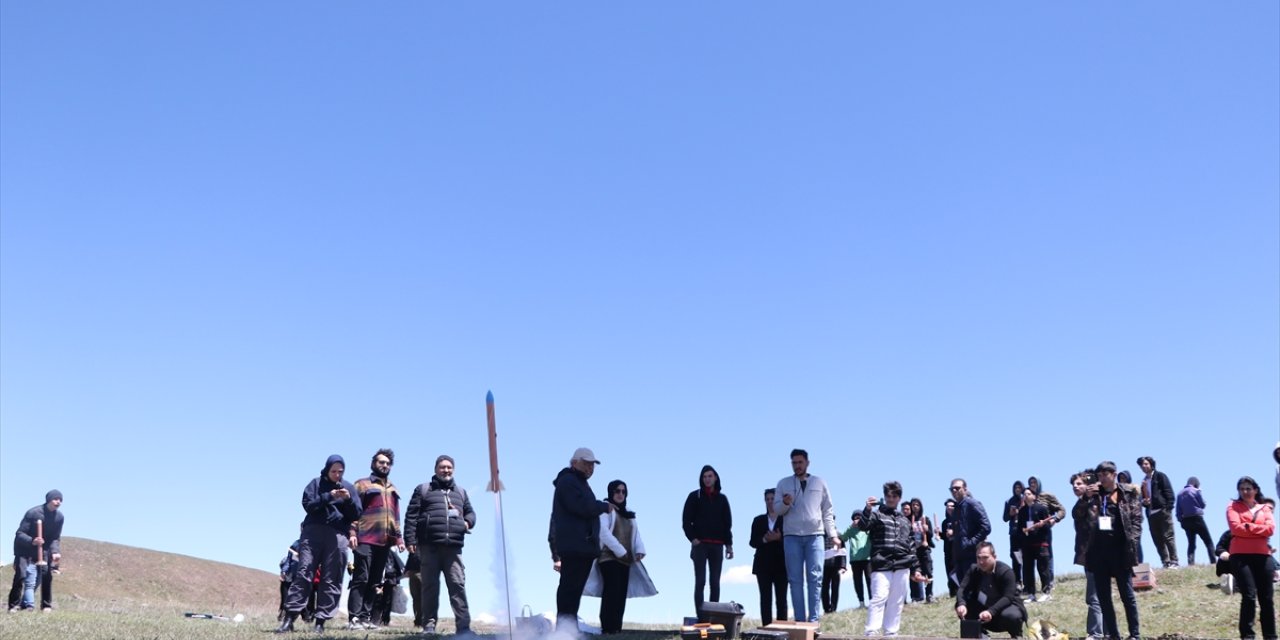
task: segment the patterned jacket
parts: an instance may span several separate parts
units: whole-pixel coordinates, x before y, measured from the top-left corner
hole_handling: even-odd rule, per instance
[[[859,528],[868,532],[870,537],[870,567],[872,571],[892,571],[902,569],[917,569],[918,561],[911,523],[907,517],[900,512],[881,503],[873,511],[868,505],[853,522]]]
[[[358,543],[379,546],[389,546],[403,544],[404,538],[401,531],[400,522],[399,496],[397,488],[386,478],[372,476],[357,480],[354,486],[363,506],[363,512],[359,520],[352,523],[349,533],[357,538]]]

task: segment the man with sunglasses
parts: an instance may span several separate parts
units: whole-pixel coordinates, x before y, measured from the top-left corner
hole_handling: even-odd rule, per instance
[[[354,552],[354,569],[349,587],[348,607],[349,619],[348,629],[373,629],[378,627],[370,619],[378,585],[381,581],[392,546],[399,551],[406,549],[400,527],[399,491],[389,480],[389,474],[394,461],[394,452],[390,449],[379,449],[371,459],[371,475],[356,482],[354,486],[364,508],[360,519],[353,523],[349,532],[349,543]]]
[[[953,526],[953,551],[955,571],[954,579],[959,583],[977,561],[978,546],[986,540],[992,529],[983,504],[971,495],[963,478],[956,478],[951,482],[950,491],[953,498],[957,501]]]

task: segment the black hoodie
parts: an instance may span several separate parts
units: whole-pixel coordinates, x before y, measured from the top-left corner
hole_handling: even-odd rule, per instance
[[[339,463],[345,464],[341,456],[332,455],[327,460],[319,477],[311,481],[304,490],[301,503],[306,513],[303,525],[323,524],[332,527],[347,538],[351,523],[359,519],[363,511],[360,499],[353,485],[344,479],[339,484],[328,480],[328,471],[332,465]],[[335,500],[329,492],[339,488],[346,488],[351,498]]]
[[[695,539],[732,546],[732,517],[729,501],[721,491],[719,474],[709,465],[705,465],[699,473],[698,489],[690,493],[686,500],[683,511],[682,524],[685,535],[691,541]],[[714,486],[710,492],[702,487],[701,478],[708,469],[717,475]]]

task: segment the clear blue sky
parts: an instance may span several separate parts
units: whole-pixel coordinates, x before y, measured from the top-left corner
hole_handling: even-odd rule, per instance
[[[1237,476],[1250,473],[1271,487],[1270,450],[1280,436],[1280,5],[1274,2],[887,3],[809,2],[310,3],[4,2],[0,6],[0,526],[6,531],[53,486],[65,492],[66,533],[272,570],[298,529],[301,491],[331,452],[343,454],[355,479],[379,446],[397,450],[394,478],[406,492],[428,478],[436,454],[451,453],[481,517],[465,552],[473,610],[493,610],[493,499],[481,491],[488,476],[483,396],[496,393],[515,603],[551,610],[554,584],[544,538],[553,478],[576,446],[592,446],[603,461],[593,485],[627,479],[661,596],[629,603],[628,620],[672,622],[691,612],[692,573],[678,512],[703,463],[716,465],[737,514],[735,577],[751,563],[746,538],[763,489],[789,473],[788,450],[803,446],[832,488],[840,521],[891,478],[939,514],[950,478],[961,474],[993,512],[1014,480],[1035,474],[1065,500],[1069,473],[1107,457],[1136,472],[1135,457],[1152,454],[1180,488],[1189,474],[1203,479],[1214,536]],[[754,583],[725,587],[756,616]],[[1059,535],[1057,571],[1069,572],[1070,535]]]

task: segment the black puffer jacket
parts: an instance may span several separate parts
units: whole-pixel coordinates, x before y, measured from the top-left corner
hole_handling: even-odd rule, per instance
[[[466,492],[451,481],[443,481],[434,476],[430,482],[420,485],[414,492],[405,515],[404,538],[412,544],[463,547],[464,537],[474,526],[476,521],[475,514]]]

